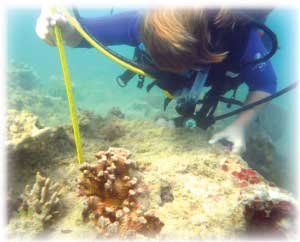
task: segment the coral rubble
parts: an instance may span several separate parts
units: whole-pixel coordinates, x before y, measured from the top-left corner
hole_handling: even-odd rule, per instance
[[[133,236],[138,233],[147,236],[152,236],[160,232],[164,224],[150,212],[146,212],[139,202],[139,198],[145,193],[145,189],[142,185],[139,178],[133,177],[131,171],[136,168],[134,160],[129,159],[130,154],[127,150],[119,148],[110,148],[106,151],[101,151],[96,154],[97,162],[95,165],[86,164],[82,165],[80,169],[82,173],[78,183],[79,195],[87,197],[87,205],[83,213],[84,219],[91,219],[94,223],[97,229],[102,236],[109,237],[117,236],[123,238],[127,238]]]
[[[62,211],[62,204],[60,198],[60,185],[57,183],[53,183],[50,178],[43,177],[38,171],[36,175],[36,180],[32,188],[28,185],[26,185],[24,192],[21,197],[22,202],[18,210],[11,219],[9,225],[8,230],[8,234],[21,236],[33,238],[41,234]],[[28,230],[31,225],[32,229]],[[22,220],[17,218],[22,217]]]

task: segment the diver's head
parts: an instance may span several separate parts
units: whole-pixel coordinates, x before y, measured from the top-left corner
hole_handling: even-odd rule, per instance
[[[209,11],[203,9],[197,8],[181,9],[183,8],[161,8],[151,10],[146,13],[141,28],[141,37],[146,49],[151,56],[156,66],[160,69],[179,73],[189,69],[197,68],[209,64],[222,62],[225,58],[228,52],[214,52],[211,39],[211,31],[209,25],[209,13],[215,12],[212,22],[218,27],[228,27],[234,25],[234,19],[228,10]]]

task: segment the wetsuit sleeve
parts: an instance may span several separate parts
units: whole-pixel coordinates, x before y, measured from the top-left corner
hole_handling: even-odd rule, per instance
[[[263,91],[272,94],[276,92],[277,88],[277,78],[271,62],[269,60],[264,62],[256,64],[255,66],[251,65],[247,67],[241,72],[241,76],[249,88],[249,91]],[[245,62],[253,60],[259,58],[266,55],[267,51],[261,39],[256,30],[252,30],[250,34],[246,49],[242,58],[242,61]]]
[[[138,11],[129,11],[124,13],[107,16],[100,17],[96,18],[81,18],[80,24],[85,27],[92,36],[100,42],[105,45],[120,45],[124,44],[127,45],[136,46],[140,43],[139,28],[142,17],[142,12]],[[87,41],[83,40],[77,47],[90,48],[92,47]]]

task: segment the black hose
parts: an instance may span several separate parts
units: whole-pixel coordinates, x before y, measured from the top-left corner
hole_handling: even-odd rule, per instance
[[[243,67],[243,68],[250,65],[256,65],[256,64],[264,62],[268,60],[274,55],[278,48],[278,41],[275,33],[269,28],[264,24],[254,21],[256,20],[251,19],[252,23],[256,28],[261,29],[268,35],[272,42],[272,48],[269,52],[269,53],[260,58],[246,62],[241,63],[241,67]]]
[[[237,10],[236,13],[236,14],[241,16],[249,20],[251,24],[252,25],[258,29],[260,29],[264,31],[268,36],[270,39],[272,43],[272,47],[268,54],[260,58],[246,62],[241,63],[241,66],[242,68],[250,65],[256,65],[256,64],[264,62],[271,58],[274,55],[278,48],[278,42],[276,34],[268,27],[263,23],[259,21],[254,17],[256,16],[252,16],[241,10]],[[265,11],[267,12],[271,12],[273,10],[271,9],[269,10]],[[264,22],[266,17],[266,15],[263,21]]]
[[[244,106],[243,107],[228,113],[221,115],[215,117],[214,120],[216,121],[227,118],[245,111],[250,109],[256,106],[270,101],[275,98],[280,96],[293,89],[297,87],[298,83],[299,82],[295,82],[290,85],[286,87],[272,95],[255,102],[248,104]]]

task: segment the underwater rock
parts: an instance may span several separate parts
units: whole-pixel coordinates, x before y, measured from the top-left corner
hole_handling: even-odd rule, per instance
[[[12,218],[10,219],[8,227],[8,234],[10,237],[35,238],[43,233],[52,222],[56,218],[61,214],[62,210],[62,204],[60,198],[60,185],[57,183],[53,183],[50,178],[43,177],[38,171],[36,174],[36,180],[34,184],[30,190],[30,185],[26,185],[24,192],[21,197],[22,203]]]
[[[27,137],[28,137],[28,135],[33,133],[37,133],[43,130],[42,126],[39,123],[38,118],[30,113],[25,111],[21,112],[17,111],[18,110],[9,109],[7,112],[6,126],[7,134],[7,140],[9,141],[13,141],[17,143]]]
[[[155,122],[158,126],[163,126],[171,129],[175,129],[175,123],[171,120],[166,119],[162,118],[158,118]]]
[[[74,142],[63,126],[53,128],[41,126],[37,117],[25,111],[20,112],[15,110],[8,110],[7,112],[6,121],[7,139],[5,143],[5,147],[7,158],[7,191],[12,202],[15,203],[18,199],[20,193],[23,189],[23,184],[29,182],[30,177],[34,175],[34,170],[40,170],[50,166],[54,167],[56,161],[68,156],[74,152],[75,148]],[[11,212],[7,215],[10,216]]]
[[[126,238],[133,237],[137,234],[141,234],[147,236],[153,236],[159,233],[164,224],[150,212],[145,210],[139,203],[139,198],[146,192],[140,180],[141,178],[134,177],[131,172],[136,169],[136,162],[130,159],[130,151],[120,148],[110,148],[106,151],[101,151],[96,154],[97,164],[85,164],[81,166],[80,170],[82,174],[78,181],[79,195],[88,197],[86,207],[82,214],[85,220],[92,220],[98,231],[103,237],[117,237]]]
[[[295,175],[291,175],[291,171],[288,162],[289,164],[288,158],[283,156],[279,154],[275,146],[269,136],[262,134],[255,133],[248,137],[246,147],[247,147],[246,152],[242,155],[243,159],[248,162],[249,166],[261,173],[264,177],[270,181],[274,182],[278,186],[282,187],[290,191],[296,191],[293,184],[297,182],[294,180]]]
[[[106,116],[106,119],[115,119],[113,118],[123,119],[125,118],[125,114],[123,113],[119,107],[112,107],[108,112]]]
[[[79,118],[79,126],[81,134],[82,134],[86,137],[93,138],[95,138],[99,137],[100,133],[99,134],[99,129],[103,128],[105,120],[99,115],[98,115],[91,111],[80,109],[79,110],[78,114]]]
[[[161,189],[160,195],[162,203],[162,207],[165,203],[169,202],[172,202],[174,199],[174,197],[172,193],[172,188],[170,184],[162,184]]]
[[[262,134],[257,134],[249,137],[247,141],[246,147],[247,147],[246,151],[244,155],[243,155],[247,161],[248,160],[254,161],[260,165],[265,165],[267,166],[271,164],[274,158],[275,154],[275,148],[270,138]]]
[[[272,142],[275,142],[282,138],[286,132],[290,130],[291,120],[292,115],[289,114],[289,110],[284,108],[280,105],[277,105],[273,103],[269,103],[264,107],[258,111],[256,121],[251,123],[249,128],[249,132],[259,134],[263,134],[268,136],[271,138]]]
[[[69,113],[66,99],[63,99],[46,95],[44,91],[40,89],[28,90],[24,90],[20,88],[16,87],[16,88],[8,86],[8,90],[7,103],[9,109],[14,109],[19,111],[23,111],[25,110],[37,116],[43,125],[47,126],[51,126],[60,125],[69,122]]]
[[[8,71],[8,85],[12,87],[19,87],[22,89],[27,90],[31,90],[37,88],[39,85],[40,79],[36,72],[34,71],[32,67],[27,64],[17,63],[13,61],[9,64]]]
[[[93,138],[101,138],[110,142],[115,140],[125,135],[125,130],[122,124],[122,119],[124,118],[120,110],[114,107],[111,111],[110,110],[104,119],[99,115],[87,110],[79,109],[79,125],[81,133],[84,137]]]
[[[294,225],[294,218],[289,211],[293,211],[297,206],[292,195],[279,188],[275,187],[262,176],[260,172],[250,168],[246,161],[217,144],[212,146],[208,145],[209,134],[201,129],[195,129],[191,132],[184,129],[170,129],[147,120],[116,120],[124,126],[127,134],[117,140],[118,146],[125,147],[134,152],[134,159],[138,161],[138,169],[133,168],[126,168],[126,160],[132,160],[127,151],[120,149],[114,149],[100,152],[95,163],[86,164],[78,181],[80,198],[74,188],[77,184],[75,180],[78,175],[77,158],[73,148],[70,152],[65,152],[62,147],[61,152],[53,152],[51,162],[42,166],[51,177],[60,176],[64,182],[64,215],[59,220],[55,220],[47,237],[56,239],[58,235],[65,239],[86,239],[89,235],[92,239],[102,238],[116,231],[119,237],[130,237],[131,233],[138,239],[147,239],[138,229],[134,231],[129,228],[137,226],[134,222],[137,214],[142,214],[147,219],[144,207],[149,211],[155,211],[154,227],[160,232],[156,235],[156,239],[163,240],[170,239],[205,240],[215,238],[228,240],[240,239],[242,235],[247,238],[261,228],[265,228],[265,233],[272,236],[271,229],[264,225],[256,228],[252,224],[261,219],[263,224],[270,224],[270,228],[277,227],[277,223],[287,228],[286,232],[282,232],[281,236],[291,236]],[[83,147],[85,160],[93,160],[95,148],[104,150],[112,144],[105,140],[87,136]],[[8,183],[12,191],[18,190],[19,185],[23,189],[23,184],[29,184],[23,178],[32,179],[32,166],[23,166],[9,174],[8,179],[15,177],[19,182],[15,184]],[[270,199],[275,205],[271,209],[271,221],[267,220],[261,215],[261,211],[256,209],[255,193],[264,207],[269,207]],[[129,178],[136,187],[123,189],[123,185]],[[119,197],[129,197],[137,203],[130,203],[127,199],[120,201]],[[103,126],[110,122],[105,118]],[[273,194],[281,194],[277,200]],[[41,157],[41,162],[50,157]],[[82,221],[82,214],[85,219],[88,223]],[[120,223],[126,224],[120,229]],[[164,223],[163,228],[158,220]],[[118,178],[123,176],[124,181]],[[101,133],[103,127],[97,132]],[[284,206],[289,203],[293,205]]]
[[[259,238],[268,237],[285,238],[294,237],[297,233],[297,222],[298,206],[295,200],[290,193],[280,188],[271,186],[265,183],[266,184],[257,184],[252,187],[251,191],[244,191],[241,195],[241,200],[245,206],[245,211],[244,211],[247,224],[246,227],[247,235],[261,237]]]
[[[63,127],[52,128],[48,127],[44,127],[40,125],[37,117],[26,111],[21,112],[14,110],[8,110],[7,113],[7,124],[6,122],[7,136],[6,147],[9,164],[13,163],[15,164],[19,163],[29,165],[34,165],[38,162],[46,162],[50,159],[71,149],[74,147],[74,143],[65,132]]]
[[[107,122],[101,131],[101,134],[105,140],[110,141],[110,142],[115,140],[125,135],[125,128],[122,124],[122,123],[115,120],[114,121],[108,122]]]
[[[272,236],[286,238],[296,233],[297,224],[298,204],[292,194],[285,190],[275,186],[275,184],[267,181],[253,169],[244,167],[236,167],[232,169],[230,165],[231,161],[227,160],[221,164],[221,169],[232,176],[236,184],[241,188],[240,192],[239,201],[244,207],[244,212],[246,224],[245,230],[245,234],[247,237],[258,236],[259,238]],[[236,161],[236,163],[241,163],[241,161]]]

